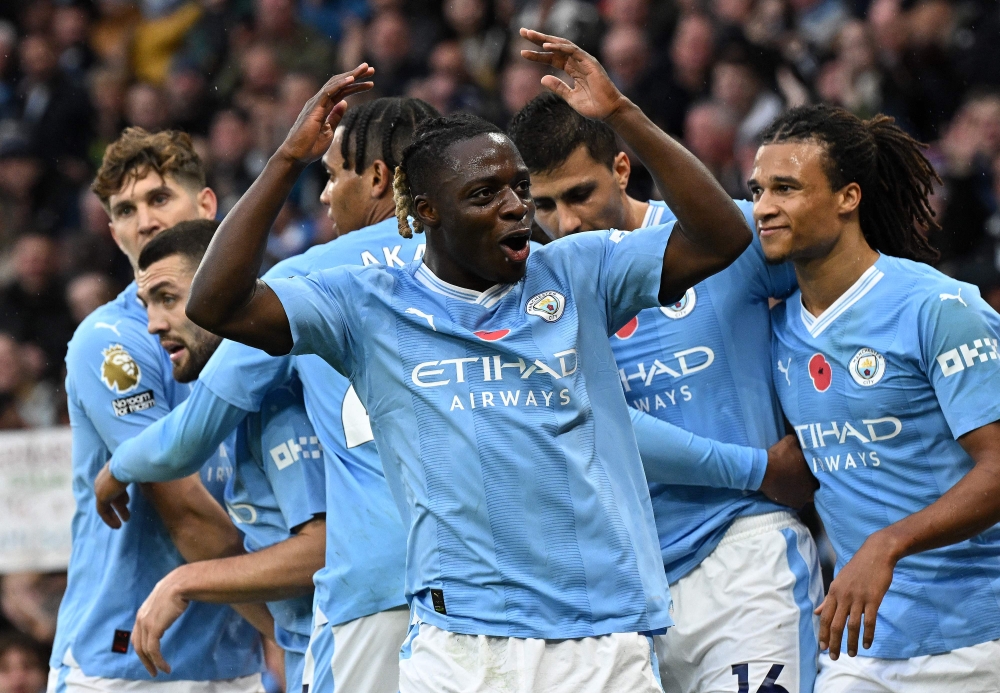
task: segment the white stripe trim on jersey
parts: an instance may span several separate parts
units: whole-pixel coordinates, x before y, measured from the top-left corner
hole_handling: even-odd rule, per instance
[[[852,286],[816,318],[802,305],[800,296],[800,313],[803,324],[812,337],[817,337],[841,315],[867,294],[881,279],[885,274],[875,266],[871,265]]]
[[[654,204],[651,202],[647,202],[648,206],[642,223],[640,228],[645,228],[657,225],[659,224],[666,209],[663,205]]]
[[[437,277],[425,264],[421,263],[414,273],[414,277],[428,289],[452,299],[481,305],[488,309],[493,307],[514,288],[514,284],[497,284],[482,292],[456,286],[446,282]]]

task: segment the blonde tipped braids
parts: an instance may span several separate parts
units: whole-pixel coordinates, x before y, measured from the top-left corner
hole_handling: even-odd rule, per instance
[[[411,238],[414,231],[421,234],[424,230],[424,225],[415,217],[413,206],[413,199],[409,187],[407,176],[403,170],[402,166],[397,166],[394,173],[393,184],[393,194],[399,233],[405,238]],[[413,217],[412,230],[409,221],[409,217]]]

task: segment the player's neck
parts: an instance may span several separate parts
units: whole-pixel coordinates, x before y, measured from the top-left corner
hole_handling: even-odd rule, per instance
[[[649,207],[649,203],[634,199],[630,196],[626,195],[625,214],[625,221],[621,228],[623,230],[632,231],[641,227]]]
[[[391,217],[395,217],[395,206],[391,193],[384,198],[380,198],[370,207],[366,216],[366,222],[365,226],[371,226],[379,223]]]
[[[814,316],[819,316],[854,284],[879,258],[879,253],[869,246],[858,228],[857,233],[844,233],[830,252],[823,257],[795,260],[794,264],[804,307]]]

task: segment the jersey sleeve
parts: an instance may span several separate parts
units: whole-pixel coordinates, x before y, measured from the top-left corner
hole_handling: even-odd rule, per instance
[[[218,448],[246,416],[248,412],[233,405],[216,395],[199,381],[195,384],[189,397],[177,407],[134,437],[122,443],[112,456],[110,469],[113,476],[123,482],[163,482],[181,478],[199,471],[205,462]]]
[[[750,491],[758,490],[763,480],[767,463],[767,450],[724,443],[701,437],[655,417],[630,407],[630,413],[647,481],[679,485],[702,486]]]
[[[109,450],[113,452],[123,443],[169,412],[173,404],[175,386],[165,352],[137,325],[119,325],[119,334],[113,335],[106,329],[95,327],[86,321],[71,342],[66,357],[67,381],[80,409],[85,413]]]
[[[324,452],[305,409],[301,385],[295,377],[283,386],[274,390],[265,397],[261,411],[261,450],[263,467],[287,527],[293,529],[326,512]]]
[[[353,282],[350,270],[357,268],[340,267],[300,277],[267,280],[267,284],[279,298],[288,319],[293,339],[292,354],[315,354],[320,356],[343,375],[349,377],[354,369],[353,348],[355,344],[351,339],[347,317],[349,310],[341,294],[342,284],[351,284],[347,291],[354,290],[354,301],[363,301],[364,285]]]
[[[602,232],[604,239],[604,251],[599,276],[599,286],[603,289],[608,319],[608,336],[612,335],[643,309],[660,306],[658,298],[665,250],[675,222],[644,228],[632,232],[618,231]]]
[[[224,340],[201,372],[198,381],[225,402],[248,412],[258,411],[266,394],[286,381],[291,376],[294,360],[290,355],[273,357],[261,350],[230,340]]]
[[[750,285],[757,294],[756,298],[763,300],[773,298],[782,300],[786,299],[796,291],[798,287],[793,265],[789,262],[779,263],[769,263],[765,258],[758,234],[754,232],[752,243],[741,257],[740,261],[748,263],[753,280]]]
[[[997,346],[1000,333],[1000,316],[980,297],[977,288],[956,282],[954,287],[943,285],[946,289],[926,299],[921,306],[918,324],[921,359],[942,411],[955,438],[1000,419],[1000,398],[996,394],[1000,389],[1000,353]]]

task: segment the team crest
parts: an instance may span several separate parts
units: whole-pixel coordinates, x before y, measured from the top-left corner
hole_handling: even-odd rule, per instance
[[[849,371],[855,382],[864,387],[872,386],[881,380],[885,372],[885,359],[883,355],[870,348],[862,348],[852,358],[849,365]]]
[[[695,309],[697,297],[693,287],[688,289],[680,300],[668,306],[664,306],[660,308],[661,312],[667,317],[673,319],[679,319],[687,316]]]
[[[565,299],[563,295],[555,291],[549,290],[536,295],[527,302],[526,313],[540,317],[548,322],[555,322],[562,316],[565,305]]]
[[[123,394],[134,390],[141,381],[141,371],[138,365],[121,344],[115,344],[102,351],[103,361],[101,368],[101,378],[105,385],[114,393]]]

